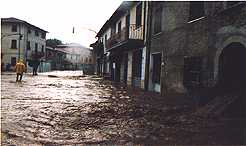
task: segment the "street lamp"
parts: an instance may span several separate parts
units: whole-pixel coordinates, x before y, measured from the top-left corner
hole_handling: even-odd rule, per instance
[[[98,33],[94,30],[89,28],[83,27],[82,28],[82,29],[86,29],[87,30],[95,33],[96,34]],[[73,27],[72,32],[74,35],[75,31],[75,27]]]

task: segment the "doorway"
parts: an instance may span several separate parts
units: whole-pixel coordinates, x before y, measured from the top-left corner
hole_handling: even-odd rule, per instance
[[[135,87],[139,87],[140,89],[141,85],[141,79],[142,63],[142,49],[139,49],[133,52],[132,70],[133,78],[133,86]]]
[[[152,73],[151,77],[153,85],[153,90],[157,92],[160,92],[160,84],[161,68],[161,58],[162,54],[160,53],[154,53],[156,54],[152,54],[152,58],[153,62],[152,67]]]
[[[240,89],[240,91],[245,90],[246,82],[246,48],[240,43],[234,42],[236,43],[232,43],[225,48],[223,50],[219,58],[219,66],[218,83],[221,88],[222,86],[224,90],[225,88],[228,93],[228,91],[233,92],[238,92]]]

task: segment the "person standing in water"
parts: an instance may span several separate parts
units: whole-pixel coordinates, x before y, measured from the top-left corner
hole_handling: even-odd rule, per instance
[[[15,71],[17,76],[16,77],[16,82],[20,81],[21,82],[23,74],[23,72],[26,72],[26,68],[23,62],[21,61],[23,60],[19,60],[16,64],[15,67]]]

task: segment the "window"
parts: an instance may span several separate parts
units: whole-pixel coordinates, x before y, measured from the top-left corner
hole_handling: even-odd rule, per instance
[[[107,46],[107,34],[105,34],[104,38],[105,42],[103,42],[105,49]]]
[[[114,23],[112,27],[111,25],[111,33],[112,35],[116,33],[116,24]]]
[[[196,19],[200,18],[200,17],[204,16],[205,12],[204,11],[204,2],[200,1],[193,1],[191,2],[190,3],[190,15],[189,19],[190,21]]]
[[[17,25],[12,25],[12,32],[17,32]]]
[[[15,66],[16,62],[16,57],[11,57],[11,66]]]
[[[118,24],[118,33],[120,33],[121,29],[121,20]]]
[[[38,52],[38,45],[39,44],[35,43],[35,52]]]
[[[161,69],[161,53],[159,53],[151,55],[153,56],[153,69],[152,80],[154,83],[158,83],[160,84]]]
[[[155,6],[154,4],[155,8],[154,15],[154,34],[161,32],[161,28],[162,18],[162,7],[161,3],[157,2],[155,2]]]
[[[140,2],[141,3],[137,6],[136,11],[136,27],[137,27],[141,26],[142,14],[142,3]]]
[[[31,34],[31,30],[29,28],[28,30],[28,34]]]
[[[31,50],[31,45],[29,40],[27,43],[27,50]]]
[[[43,44],[41,49],[42,53],[44,52],[44,48]]]
[[[104,43],[104,39],[102,38],[101,37],[101,42]]]
[[[35,32],[35,36],[39,36],[39,34],[37,30]]]
[[[41,38],[45,39],[46,35],[47,34],[43,33],[41,34]]]
[[[201,78],[202,62],[202,57],[185,57],[184,60],[184,64],[183,81],[184,85],[188,88],[193,88],[199,86],[201,82]]]
[[[88,58],[86,57],[85,63],[89,62],[88,61]]]
[[[12,40],[11,43],[11,49],[17,49],[17,40]]]
[[[91,58],[89,58],[89,63],[91,63]]]
[[[125,25],[126,29],[126,36],[128,39],[129,35],[130,23],[130,15],[129,13],[126,17]]]

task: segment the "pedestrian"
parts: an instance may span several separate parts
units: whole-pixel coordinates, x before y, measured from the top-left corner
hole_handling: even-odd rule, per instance
[[[23,72],[26,72],[26,68],[23,62],[21,61],[23,60],[19,60],[16,64],[15,66],[15,70],[17,75],[16,78],[16,82],[20,81],[21,82],[23,74]],[[20,75],[20,80],[19,78]]]
[[[33,63],[33,76],[35,75],[39,75],[37,73],[38,67],[40,63],[39,60],[34,60]]]

